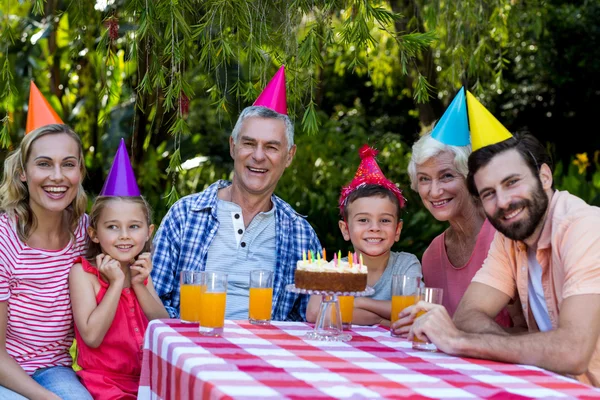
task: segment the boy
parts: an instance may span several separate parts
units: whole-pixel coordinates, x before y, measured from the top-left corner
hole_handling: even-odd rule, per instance
[[[367,285],[374,288],[375,292],[372,296],[354,298],[353,324],[368,325],[378,324],[389,325],[391,309],[391,279],[394,274],[421,276],[421,264],[415,255],[404,252],[392,252],[391,247],[399,240],[402,227],[400,213],[405,201],[400,191],[394,183],[385,178],[374,158],[377,151],[365,145],[359,151],[362,160],[355,177],[351,183],[342,189],[339,206],[343,220],[339,221],[339,227],[345,240],[351,241],[356,253],[362,255],[364,264],[368,269]],[[307,309],[307,319],[310,323],[315,321],[318,313],[321,296],[311,296]]]

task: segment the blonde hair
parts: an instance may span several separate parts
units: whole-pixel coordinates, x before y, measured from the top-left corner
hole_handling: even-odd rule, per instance
[[[128,196],[98,196],[95,201],[89,214],[89,228],[90,228],[97,232],[98,223],[102,212],[108,203],[113,200],[128,201],[137,204],[142,208],[148,227],[149,228],[152,223],[152,211],[150,206],[143,196],[130,197]],[[95,257],[102,252],[100,244],[89,240],[89,246],[86,255],[86,257],[90,262],[95,263]],[[141,252],[151,252],[151,241],[149,238]]]
[[[69,214],[69,231],[73,236],[87,205],[87,198],[82,183],[86,173],[82,142],[78,135],[66,125],[58,124],[50,124],[34,130],[25,136],[17,149],[10,153],[4,162],[4,168],[2,180],[0,184],[0,212],[4,212],[12,219],[16,221],[18,237],[25,243],[37,225],[36,217],[29,204],[29,191],[26,183],[21,181],[33,144],[39,138],[50,135],[66,134],[76,142],[79,149],[79,168],[81,175],[76,197],[66,209]]]

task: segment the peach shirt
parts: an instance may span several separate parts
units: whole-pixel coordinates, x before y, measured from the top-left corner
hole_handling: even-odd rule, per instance
[[[589,294],[600,294],[600,208],[589,205],[579,198],[564,191],[555,191],[550,202],[548,214],[538,242],[536,257],[542,269],[542,286],[550,319],[553,329],[557,328],[562,301],[570,296]],[[498,233],[491,245],[488,258],[472,280],[495,288],[514,298],[516,290],[521,301],[525,318],[530,332],[538,331],[537,325],[529,309],[528,286],[528,262],[526,245],[522,242],[511,240]],[[600,387],[600,341],[599,339],[586,373],[576,377],[579,381]]]

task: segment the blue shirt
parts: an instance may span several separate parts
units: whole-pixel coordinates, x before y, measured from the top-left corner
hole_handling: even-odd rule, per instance
[[[201,271],[205,269],[208,251],[219,227],[217,215],[217,190],[230,186],[230,182],[219,180],[202,192],[184,197],[172,206],[163,220],[153,242],[154,248],[152,278],[156,290],[171,318],[179,318],[179,298],[180,272],[185,269]],[[321,245],[313,229],[304,217],[294,211],[292,207],[277,196],[272,195],[271,200],[275,208],[276,234],[276,259],[274,279],[272,320],[304,320],[308,296],[292,293],[285,290],[285,286],[294,282],[294,275],[297,261],[302,258],[302,252],[308,250],[321,252]]]

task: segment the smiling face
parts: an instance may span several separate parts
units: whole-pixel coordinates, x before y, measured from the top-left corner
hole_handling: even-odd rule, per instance
[[[440,221],[447,221],[452,220],[461,214],[472,204],[471,197],[468,191],[465,178],[457,170],[454,161],[454,155],[450,152],[444,151],[420,164],[416,164],[417,190],[422,201],[433,217]]]
[[[92,241],[99,244],[103,253],[108,255],[124,264],[128,263],[140,254],[143,250],[146,243],[150,238],[154,229],[154,225],[148,225],[147,216],[144,212],[143,206],[139,203],[120,198],[114,198],[104,203],[101,210],[95,227],[90,226],[87,230]]]
[[[551,189],[552,177],[549,167],[544,163],[541,168],[539,176],[534,174],[516,150],[508,150],[494,156],[488,164],[478,170],[473,177],[487,217],[496,229],[507,237],[513,240],[527,241],[540,231],[549,201],[549,197],[546,191]]]
[[[348,217],[347,221],[340,221],[339,226],[345,240],[351,240],[355,250],[370,257],[375,257],[383,255],[389,252],[394,243],[399,240],[402,226],[402,221],[399,222],[397,212],[398,206],[387,197],[373,196],[358,198],[347,205],[347,211]]]
[[[76,196],[82,177],[80,162],[80,150],[77,142],[65,133],[42,136],[32,143],[24,170],[20,177],[21,181],[27,184],[29,195],[29,204],[34,213],[38,215],[49,212],[54,213],[64,211],[72,202]]]
[[[288,144],[285,133],[285,124],[282,120],[257,117],[250,117],[244,120],[236,143],[230,137],[230,152],[234,162],[234,176],[233,183],[241,192],[256,195],[271,195],[284,171],[291,163],[296,151],[295,144],[288,151]]]

